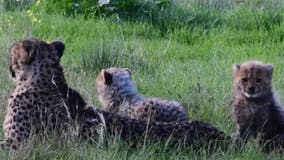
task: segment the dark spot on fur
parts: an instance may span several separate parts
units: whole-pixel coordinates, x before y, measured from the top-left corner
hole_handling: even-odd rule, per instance
[[[32,109],[33,108],[31,104],[27,104],[27,109]]]
[[[17,141],[21,142],[22,141],[22,137],[18,136],[17,139]]]
[[[11,134],[11,137],[15,138],[13,137],[15,137],[15,133],[13,131]]]
[[[147,112],[148,112],[148,107],[144,108],[144,111]]]
[[[12,139],[7,139],[7,142],[11,144],[13,142]]]
[[[30,127],[30,124],[28,122],[24,122],[23,125],[24,126],[28,128]],[[28,119],[28,118],[27,117],[27,119]]]
[[[19,129],[22,133],[24,130],[24,128],[23,127],[19,127]]]
[[[12,145],[12,149],[15,150],[17,150],[18,147],[16,145]]]
[[[29,118],[27,115],[23,115],[23,119],[26,120],[30,119]]]
[[[23,120],[23,118],[17,118],[16,122],[17,122],[21,123]]]

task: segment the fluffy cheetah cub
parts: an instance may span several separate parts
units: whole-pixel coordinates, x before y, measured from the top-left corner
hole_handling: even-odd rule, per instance
[[[233,65],[234,79],[233,106],[233,115],[235,119],[237,126],[237,131],[234,136],[236,142],[241,142],[246,143],[251,137],[256,138],[265,151],[269,151],[274,149],[278,147],[284,146],[284,113],[280,105],[277,101],[274,93],[272,89],[272,80],[273,66],[269,64],[265,64],[261,62],[257,61],[249,61],[245,63],[240,65]]]
[[[185,106],[180,103],[175,101],[163,100],[156,98],[145,98],[139,94],[133,81],[132,82],[131,71],[126,68],[116,68],[112,67],[114,68],[103,69],[99,74],[96,80],[96,84],[98,95],[99,100],[102,105],[104,110],[120,114],[120,115],[129,117],[141,120],[160,121],[168,122],[175,121],[188,121],[187,111],[185,108]]]

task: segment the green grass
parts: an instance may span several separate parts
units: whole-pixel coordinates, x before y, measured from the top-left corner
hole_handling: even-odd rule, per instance
[[[59,14],[33,13],[27,13],[27,10],[4,11],[0,13],[0,70],[1,77],[0,84],[0,107],[2,111],[0,115],[0,121],[3,121],[7,104],[7,98],[16,84],[8,77],[7,66],[8,59],[7,49],[14,41],[25,38],[34,37],[49,41],[56,40],[61,40],[66,43],[66,50],[62,60],[68,83],[82,94],[86,100],[100,107],[97,99],[94,85],[96,76],[101,69],[112,66],[128,67],[132,70],[134,79],[140,92],[146,96],[150,96],[181,101],[187,105],[190,118],[205,121],[214,125],[228,134],[232,134],[236,128],[231,115],[232,75],[232,64],[241,63],[245,61],[255,59],[274,64],[275,68],[274,77],[274,88],[284,95],[284,60],[284,41],[284,9],[266,10],[237,7],[231,10],[222,11],[205,9],[201,10],[188,8],[172,8],[167,11],[154,12],[137,17],[107,17],[100,17],[85,18],[81,15],[72,18],[63,16]],[[250,143],[245,150],[218,151],[209,155],[204,150],[199,153],[176,149],[164,151],[160,145],[146,146],[139,149],[133,149],[117,140],[111,141],[107,148],[99,145],[95,147],[77,142],[70,142],[59,147],[52,144],[52,140],[48,143],[38,144],[28,152],[24,152],[17,158],[36,159],[132,159],[232,159],[283,159],[282,155],[276,153],[268,155],[262,153],[255,143]],[[1,159],[8,159],[10,153],[0,152]],[[0,136],[4,137],[1,129]]]

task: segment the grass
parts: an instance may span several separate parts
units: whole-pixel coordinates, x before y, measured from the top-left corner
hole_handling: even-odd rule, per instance
[[[146,96],[151,96],[179,100],[187,105],[190,118],[205,121],[214,125],[228,134],[232,134],[236,128],[231,115],[232,75],[232,64],[241,63],[245,61],[255,59],[274,64],[274,88],[284,95],[284,68],[283,55],[284,47],[284,13],[283,9],[261,9],[238,7],[228,10],[199,9],[181,7],[173,8],[159,12],[153,11],[145,16],[137,13],[136,17],[97,17],[85,18],[79,15],[75,17],[66,17],[58,13],[48,14],[44,12],[36,13],[26,10],[0,11],[0,72],[1,76],[0,85],[0,107],[2,111],[0,115],[0,121],[3,121],[7,104],[7,98],[16,84],[9,78],[7,70],[7,49],[15,40],[31,37],[43,39],[49,41],[61,39],[67,45],[62,61],[68,83],[82,94],[86,100],[100,107],[96,94],[94,85],[96,76],[101,69],[112,66],[128,67],[132,70],[134,79],[140,92]],[[229,159],[283,159],[283,155],[277,153],[268,155],[261,152],[253,141],[243,150],[218,151],[209,155],[204,151],[198,152],[175,149],[168,151],[163,150],[160,145],[146,146],[139,149],[133,149],[118,140],[114,140],[106,147],[99,145],[95,147],[76,142],[70,142],[60,147],[53,146],[52,140],[48,143],[39,144],[28,152],[24,152],[24,156],[21,155],[17,158],[35,159],[129,159]],[[12,153],[0,152],[1,159],[7,159]],[[0,136],[4,136],[1,129]]]

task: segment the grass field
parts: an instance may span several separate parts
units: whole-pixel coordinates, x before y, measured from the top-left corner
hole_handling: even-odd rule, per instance
[[[54,13],[50,14],[43,12],[35,13],[29,10],[0,11],[0,99],[0,123],[3,121],[7,104],[7,98],[15,86],[14,82],[9,78],[7,68],[8,57],[7,48],[16,40],[32,37],[49,41],[56,40],[62,40],[66,45],[66,50],[62,60],[67,80],[71,87],[76,88],[87,100],[100,108],[95,91],[95,77],[101,69],[112,66],[128,67],[132,70],[134,79],[140,92],[146,96],[151,96],[177,100],[186,104],[191,119],[206,121],[216,126],[228,134],[233,134],[235,127],[231,114],[232,76],[232,65],[254,59],[274,64],[274,87],[280,94],[284,95],[284,13],[283,7],[263,9],[255,7],[237,7],[223,11],[207,8],[190,8],[186,4],[182,9],[178,10],[173,8],[162,12],[158,12],[149,16],[137,15],[133,18],[124,18],[117,16],[84,18],[83,16],[69,17]],[[139,149],[134,149],[124,144],[119,140],[114,140],[108,147],[100,146],[93,147],[89,145],[71,141],[67,144],[59,145],[51,140],[49,143],[37,144],[35,148],[21,153],[15,158],[22,159],[55,159],[59,160],[68,159],[138,159],[217,159],[284,159],[283,155],[275,153],[269,155],[262,153],[254,142],[250,143],[244,150],[238,150],[218,151],[212,154],[206,154],[206,151],[195,152],[176,149],[170,151],[159,145],[144,146]],[[11,153],[0,152],[1,159],[10,159]],[[4,136],[1,129],[0,134],[2,139]]]

